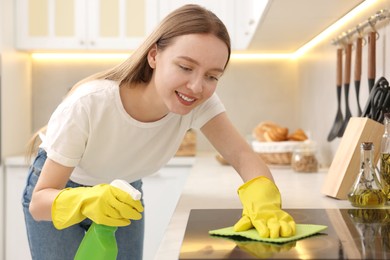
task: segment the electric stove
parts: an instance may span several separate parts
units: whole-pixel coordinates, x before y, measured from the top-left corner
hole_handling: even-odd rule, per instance
[[[246,240],[238,237],[230,238],[214,236],[209,236],[208,231],[234,225],[241,215],[241,209],[193,209],[190,213],[180,253],[179,259],[183,260],[198,259],[322,259],[390,259],[390,209],[354,209],[283,209],[291,214],[298,224],[315,224],[329,226],[323,232],[303,239],[283,244],[268,243]]]

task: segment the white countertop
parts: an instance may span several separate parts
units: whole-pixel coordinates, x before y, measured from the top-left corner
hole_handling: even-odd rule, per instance
[[[240,177],[231,166],[223,166],[215,159],[214,155],[206,154],[196,156],[194,165],[185,185],[177,206],[155,258],[155,260],[171,260],[178,259],[181,245],[184,235],[190,209],[242,208],[236,190],[243,183]],[[321,194],[321,190],[327,171],[322,169],[317,173],[298,173],[294,172],[288,167],[270,167],[276,183],[281,193],[283,208],[352,208],[351,204],[345,200],[338,200]]]
[[[22,155],[18,156],[10,156],[5,158],[4,161],[4,165],[8,167],[28,167],[29,165],[29,164],[26,157]]]
[[[169,162],[165,165],[168,167],[192,166],[194,164],[195,158],[196,157],[190,156],[176,156],[169,160]],[[21,155],[17,156],[12,156],[6,157],[4,161],[4,165],[8,167],[26,167],[30,165],[25,156]],[[32,160],[34,159],[33,157]]]

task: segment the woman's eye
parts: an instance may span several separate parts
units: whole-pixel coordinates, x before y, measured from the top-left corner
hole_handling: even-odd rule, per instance
[[[208,74],[207,79],[214,81],[218,81],[220,79],[218,77],[210,75],[209,76]]]
[[[180,68],[185,71],[191,71],[191,68],[181,65],[179,65]]]

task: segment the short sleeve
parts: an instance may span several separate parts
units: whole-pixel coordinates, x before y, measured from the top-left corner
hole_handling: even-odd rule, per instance
[[[80,161],[85,149],[88,138],[88,114],[86,110],[80,102],[71,102],[69,103],[64,103],[59,106],[52,115],[49,121],[44,142],[42,143],[41,147],[47,151],[48,157],[58,163],[68,167],[75,167]]]

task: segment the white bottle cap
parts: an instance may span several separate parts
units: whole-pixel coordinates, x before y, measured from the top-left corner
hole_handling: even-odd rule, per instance
[[[112,180],[111,185],[120,189],[126,192],[135,200],[140,200],[142,195],[141,192],[136,189],[127,182],[123,180],[117,179],[113,181]]]

